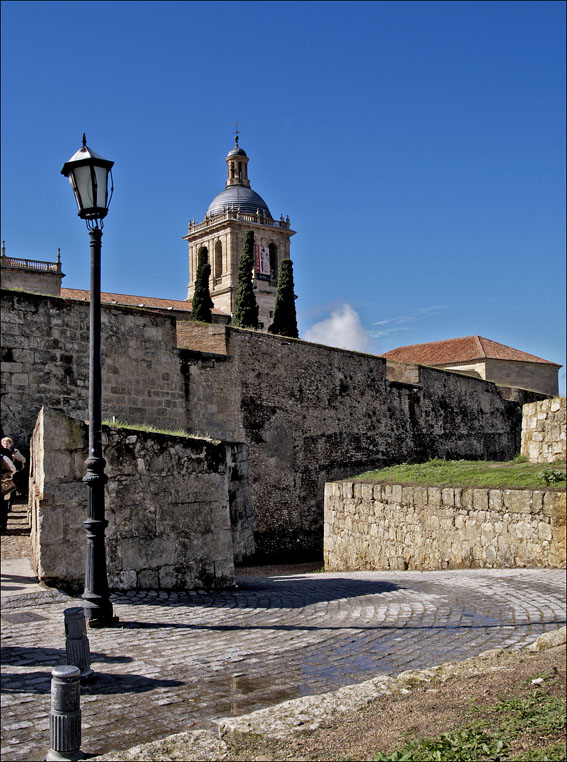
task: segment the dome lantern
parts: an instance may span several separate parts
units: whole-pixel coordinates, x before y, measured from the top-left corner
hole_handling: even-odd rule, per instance
[[[239,141],[238,135],[235,135],[235,145],[228,153],[226,159],[228,176],[227,177],[226,187],[234,185],[241,185],[250,188],[250,183],[247,173],[247,169],[248,157],[245,151],[239,147],[238,141]]]
[[[238,133],[236,134],[234,147],[228,152],[226,159],[228,176],[225,187],[211,202],[206,213],[206,217],[222,213],[224,208],[237,208],[239,212],[256,215],[257,210],[263,210],[263,215],[271,219],[271,214],[267,204],[260,195],[251,189],[247,171],[247,166],[249,159],[246,153],[239,145]]]

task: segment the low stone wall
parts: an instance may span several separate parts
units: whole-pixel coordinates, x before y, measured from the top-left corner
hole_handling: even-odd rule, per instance
[[[108,480],[105,490],[107,527],[106,536],[108,578],[111,589],[184,589],[234,586],[234,561],[253,554],[253,525],[251,501],[247,475],[247,450],[246,445],[138,431],[104,426],[103,431],[103,452]],[[83,526],[86,510],[87,487],[81,482],[88,445],[88,429],[83,422],[43,408],[33,433],[30,487],[33,565],[39,579],[49,584],[80,590],[83,584],[86,539]]]
[[[565,567],[565,492],[551,490],[454,488],[339,482],[325,484],[324,563],[327,571],[397,569],[431,570],[470,568]]]
[[[522,412],[521,453],[534,463],[546,463],[566,459],[566,424],[567,400],[564,396],[551,398],[523,405]]]

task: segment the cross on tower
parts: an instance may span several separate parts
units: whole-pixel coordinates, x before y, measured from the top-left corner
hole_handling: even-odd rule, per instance
[[[239,128],[239,123],[236,119],[234,123],[235,133],[235,141],[238,145],[238,140],[239,140],[238,136],[240,131],[239,132],[238,126]]]

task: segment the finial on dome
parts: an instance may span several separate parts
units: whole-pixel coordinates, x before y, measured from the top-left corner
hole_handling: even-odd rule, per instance
[[[83,147],[86,147],[86,135],[84,132],[82,138],[82,143]]]
[[[235,133],[235,147],[238,147],[239,135],[239,123],[236,119],[234,123]]]

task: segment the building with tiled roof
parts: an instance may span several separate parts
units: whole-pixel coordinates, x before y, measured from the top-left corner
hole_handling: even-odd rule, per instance
[[[2,242],[0,260],[1,288],[19,288],[26,291],[86,302],[90,301],[90,291],[85,289],[73,289],[61,287],[61,282],[64,275],[61,269],[61,259],[59,249],[56,262],[15,258],[7,256],[4,242]],[[101,292],[101,303],[106,304],[142,308],[173,316],[180,321],[189,320],[192,312],[192,302],[187,300],[177,300],[108,292]],[[217,308],[212,308],[212,323],[227,324],[231,321],[230,315]]]
[[[561,365],[480,336],[471,336],[399,347],[383,354],[386,360],[424,365],[466,374],[496,383],[500,385],[516,387],[551,395],[558,394],[558,373]]]
[[[192,302],[143,296],[105,292],[101,292],[101,303],[143,308],[167,314],[172,314],[180,320],[190,320],[192,309]],[[89,301],[90,297],[90,291],[81,289],[74,289],[60,288],[60,294],[61,298]],[[230,320],[230,316],[218,309],[212,307],[213,322],[227,324]]]

